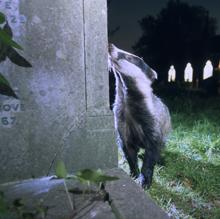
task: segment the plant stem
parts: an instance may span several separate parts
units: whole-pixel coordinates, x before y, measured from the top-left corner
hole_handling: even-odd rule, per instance
[[[74,210],[73,203],[72,201],[69,193],[68,190],[65,179],[64,180],[64,186],[68,199],[71,209],[72,210]]]

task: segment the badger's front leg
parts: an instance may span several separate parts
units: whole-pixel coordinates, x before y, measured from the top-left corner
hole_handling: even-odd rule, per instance
[[[144,189],[145,188],[149,189],[152,183],[152,179],[153,175],[154,167],[158,160],[159,156],[159,150],[158,152],[157,148],[153,148],[150,150],[145,150],[141,172],[140,179],[141,185]]]
[[[123,146],[122,148],[127,161],[128,161],[129,166],[130,170],[130,176],[135,179],[139,176],[139,172],[137,158],[137,153],[139,152],[131,147],[127,146]]]

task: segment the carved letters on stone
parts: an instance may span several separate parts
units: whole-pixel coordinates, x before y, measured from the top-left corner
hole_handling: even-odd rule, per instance
[[[13,31],[13,35],[15,36],[19,36],[25,31],[20,29],[26,21],[26,17],[25,16],[20,14],[19,9],[19,4],[20,0],[0,0],[0,11],[4,13],[7,17],[9,24]]]
[[[0,127],[9,128],[10,128],[14,125],[15,125],[17,119],[16,114],[17,113],[21,111],[23,111],[23,107],[20,102],[21,101],[13,98],[10,98],[1,102],[0,103]]]

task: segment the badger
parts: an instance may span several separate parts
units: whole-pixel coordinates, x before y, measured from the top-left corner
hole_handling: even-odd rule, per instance
[[[108,62],[109,64],[109,69],[114,73],[116,84],[115,99],[113,107],[115,126],[118,144],[122,149],[129,166],[131,177],[138,180],[143,188],[149,188],[152,183],[152,178],[155,164],[159,161],[161,149],[165,146],[166,139],[171,129],[171,122],[169,110],[165,104],[154,94],[151,86],[153,81],[157,78],[157,73],[145,63],[143,59],[137,56],[117,48],[114,44],[109,44],[108,48],[109,54]],[[141,148],[144,149],[143,161],[141,169],[139,171],[138,162],[138,153]]]

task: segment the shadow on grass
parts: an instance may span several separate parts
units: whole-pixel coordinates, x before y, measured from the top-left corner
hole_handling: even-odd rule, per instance
[[[149,192],[151,197],[168,213],[173,217],[171,218],[184,218],[191,219],[189,218],[204,219],[219,219],[220,213],[220,209],[218,206],[212,205],[211,206],[207,205],[202,205],[198,206],[193,199],[181,193],[171,191],[165,187],[159,184],[154,182],[152,187],[150,191]],[[175,208],[173,206],[174,204]]]
[[[195,191],[201,194],[206,198],[210,199],[220,198],[220,170],[220,165],[214,165],[210,163],[205,163],[201,161],[190,159],[182,154],[178,153],[174,153],[169,151],[165,151],[164,155],[165,165],[161,174],[170,180],[178,180],[183,182],[187,186],[188,186]]]
[[[163,156],[164,162],[164,166],[161,166],[160,170],[154,175],[160,175],[155,177],[154,182],[149,192],[152,197],[161,205],[167,210],[169,207],[167,206],[169,201],[175,204],[176,208],[180,211],[184,212],[184,214],[192,216],[196,218],[220,218],[219,202],[220,200],[220,166],[216,166],[212,164],[194,160],[190,159],[179,153],[174,153],[169,151],[165,151]]]
[[[158,204],[168,211],[168,206],[172,202],[180,212],[182,211],[185,215],[189,215],[195,218],[220,218],[220,167],[219,162],[214,159],[219,159],[220,145],[219,137],[220,129],[220,97],[216,96],[208,96],[201,93],[186,92],[186,90],[177,89],[160,92],[158,89],[159,94],[167,105],[171,113],[173,127],[173,131],[168,142],[166,151],[163,154],[163,165],[156,168],[153,184],[149,192],[153,199],[157,200]],[[210,158],[208,154],[209,150],[212,153]],[[180,216],[176,218],[192,218]]]

